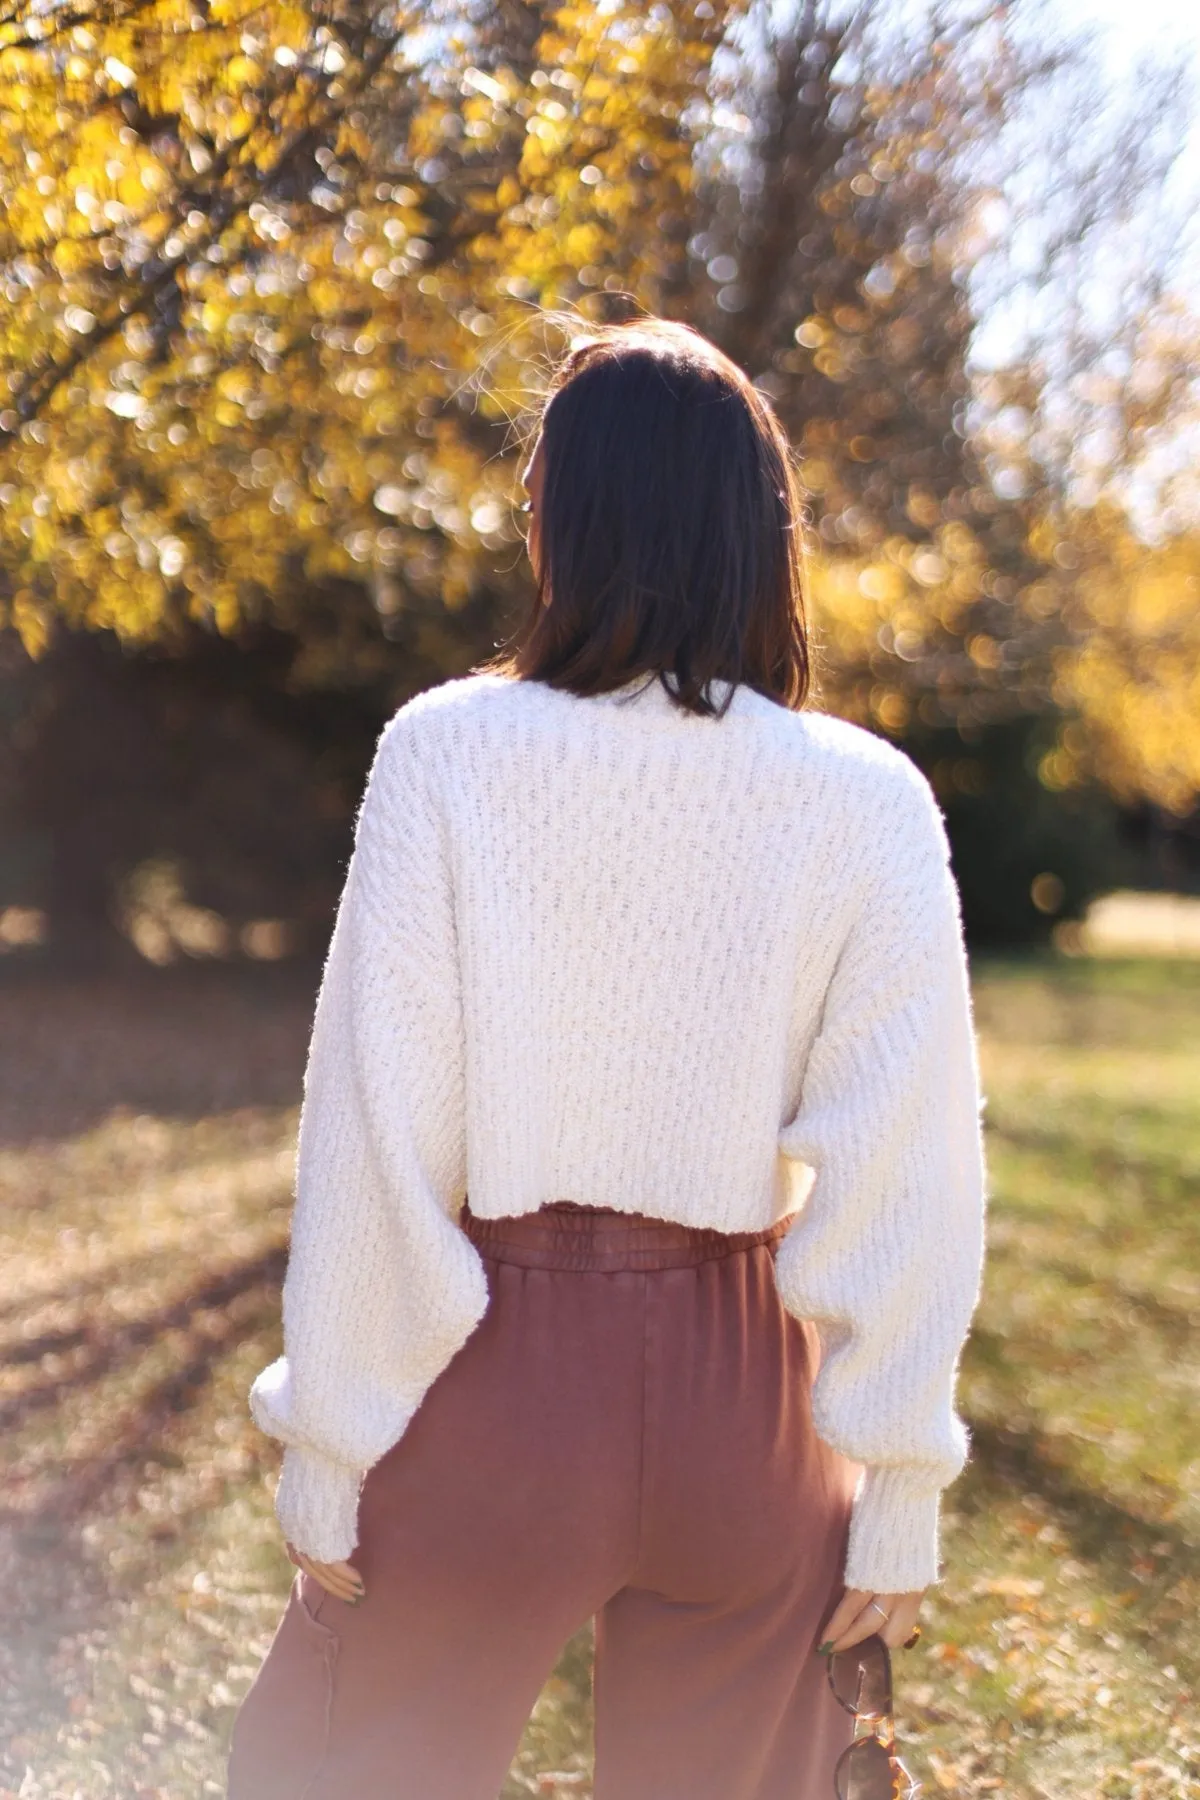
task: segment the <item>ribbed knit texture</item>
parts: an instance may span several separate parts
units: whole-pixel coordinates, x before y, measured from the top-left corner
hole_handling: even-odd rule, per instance
[[[425,1393],[479,1324],[489,1299],[483,1262],[457,1222],[465,1194],[481,1218],[526,1213],[556,1199],[598,1204],[732,1233],[796,1214],[775,1261],[779,1295],[793,1315],[817,1321],[823,1353],[813,1392],[815,1426],[825,1442],[866,1467],[855,1501],[845,1582],[880,1592],[918,1589],[939,1580],[939,1497],[967,1461],[968,1435],[954,1403],[958,1359],[978,1298],[986,1220],[979,1075],[958,898],[942,816],[927,780],[898,748],[843,720],[787,709],[742,684],[723,720],[682,713],[658,681],[589,698],[488,673],[449,681],[408,701],[385,727],[371,772],[314,1018],[299,1136],[291,1252],[284,1294],[284,1355],[257,1378],[250,1401],[258,1423],[287,1446],[276,1505],[287,1538],[317,1559],[340,1560],[354,1549],[360,1478],[401,1436]]]

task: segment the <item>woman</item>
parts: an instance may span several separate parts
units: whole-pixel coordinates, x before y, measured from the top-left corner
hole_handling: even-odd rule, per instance
[[[902,751],[858,727],[811,710],[796,487],[785,438],[768,404],[730,360],[688,327],[646,319],[578,339],[557,368],[526,477],[537,602],[512,655],[414,697],[384,730],[368,784],[314,1021],[300,1132],[282,1357],[253,1386],[254,1417],[286,1446],[276,1508],[298,1574],[278,1634],[236,1723],[231,1766],[232,1800],[495,1800],[532,1705],[566,1638],[595,1616],[596,1800],[831,1800],[833,1766],[852,1733],[815,1651],[909,1637],[925,1590],[939,1579],[939,1499],[969,1451],[955,1403],[956,1364],[978,1295],[985,1220],[978,1072],[959,905],[942,818],[929,785]]]

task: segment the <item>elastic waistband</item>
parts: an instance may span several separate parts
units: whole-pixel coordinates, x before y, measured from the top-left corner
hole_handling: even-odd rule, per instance
[[[484,1257],[528,1268],[582,1272],[635,1270],[652,1271],[694,1266],[779,1241],[793,1222],[789,1214],[762,1230],[731,1233],[686,1225],[640,1213],[566,1202],[549,1203],[535,1212],[519,1216],[482,1219],[473,1214],[465,1200],[459,1222]]]

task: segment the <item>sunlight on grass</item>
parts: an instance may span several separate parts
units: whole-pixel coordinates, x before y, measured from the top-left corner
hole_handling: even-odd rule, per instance
[[[972,1465],[946,1499],[947,1579],[927,1600],[923,1645],[897,1657],[900,1738],[926,1793],[1028,1800],[1195,1800],[1200,1794],[1200,1575],[1200,1447],[1195,1426],[1200,1298],[1200,965],[1051,958],[976,968],[993,1194],[985,1297],[964,1362],[962,1400],[975,1437]],[[153,1078],[171,1106],[120,1108],[93,1067],[91,1123],[62,1135],[8,1133],[0,1151],[8,1281],[0,1305],[0,1411],[6,1455],[0,1557],[8,1614],[0,1660],[0,1800],[183,1800],[219,1794],[231,1717],[269,1641],[290,1576],[270,1511],[276,1450],[251,1427],[244,1400],[251,1377],[275,1352],[296,1113],[294,1105],[186,1106],[160,1021],[152,1052],[130,1045],[142,1092]],[[566,1646],[528,1727],[503,1796],[590,1794],[590,1628]],[[244,998],[223,1009],[207,996],[203,1027],[178,1008],[179,1069],[228,1064],[247,1017]],[[295,1068],[306,1007],[292,1003],[289,1025],[263,1034]],[[276,1092],[257,1065],[247,1065],[246,1092]],[[4,1062],[33,1037],[10,1027]]]
[[[1200,1793],[1200,1737],[1195,1698],[1200,1672],[1197,1482],[1200,1460],[1195,1424],[1200,1226],[1194,1199],[1200,1175],[1200,966],[1049,961],[985,965],[975,971],[993,1193],[985,1294],[964,1362],[962,1401],[974,1433],[975,1458],[947,1505],[948,1579],[929,1603],[930,1645],[905,1666],[903,1729],[921,1773],[935,1791],[1175,1800]]]

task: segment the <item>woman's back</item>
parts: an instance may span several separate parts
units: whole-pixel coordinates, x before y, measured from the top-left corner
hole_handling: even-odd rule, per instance
[[[409,754],[426,770],[428,802],[444,826],[460,976],[461,1017],[447,1022],[463,1038],[465,1180],[477,1217],[523,1213],[555,1199],[576,1199],[730,1231],[761,1228],[798,1204],[804,1169],[779,1155],[777,1136],[796,1111],[805,1066],[837,959],[885,861],[936,888],[943,870],[933,797],[912,762],[884,741],[837,718],[792,710],[740,683],[723,719],[682,711],[655,678],[587,698],[540,683],[487,674],[449,681],[408,702],[386,733],[378,768],[380,811],[395,807],[397,835],[412,797],[399,790]],[[385,899],[398,933],[406,929],[402,846]],[[431,1058],[454,1058],[459,1046],[430,1041]],[[390,739],[405,740],[391,787]]]
[[[488,1301],[481,1263],[456,1223],[466,1196],[479,1219],[575,1200],[735,1233],[799,1212],[776,1258],[776,1280],[788,1311],[821,1324],[825,1354],[812,1399],[826,1441],[873,1466],[856,1518],[850,1572],[912,1571],[914,1590],[936,1563],[937,1492],[966,1461],[966,1432],[953,1407],[954,1369],[981,1279],[984,1178],[976,1053],[958,899],[941,815],[927,781],[904,754],[847,723],[795,712],[740,686],[724,719],[678,713],[660,684],[630,697],[582,697],[491,674],[448,683],[410,700],[384,730],[367,788],[315,1019],[299,1138],[297,1200],[284,1313],[290,1352],[258,1378],[251,1401],[260,1424],[285,1440],[322,1449],[285,1465],[280,1516],[327,1544],[352,1542],[355,1477],[396,1440],[430,1383],[476,1328]]]

